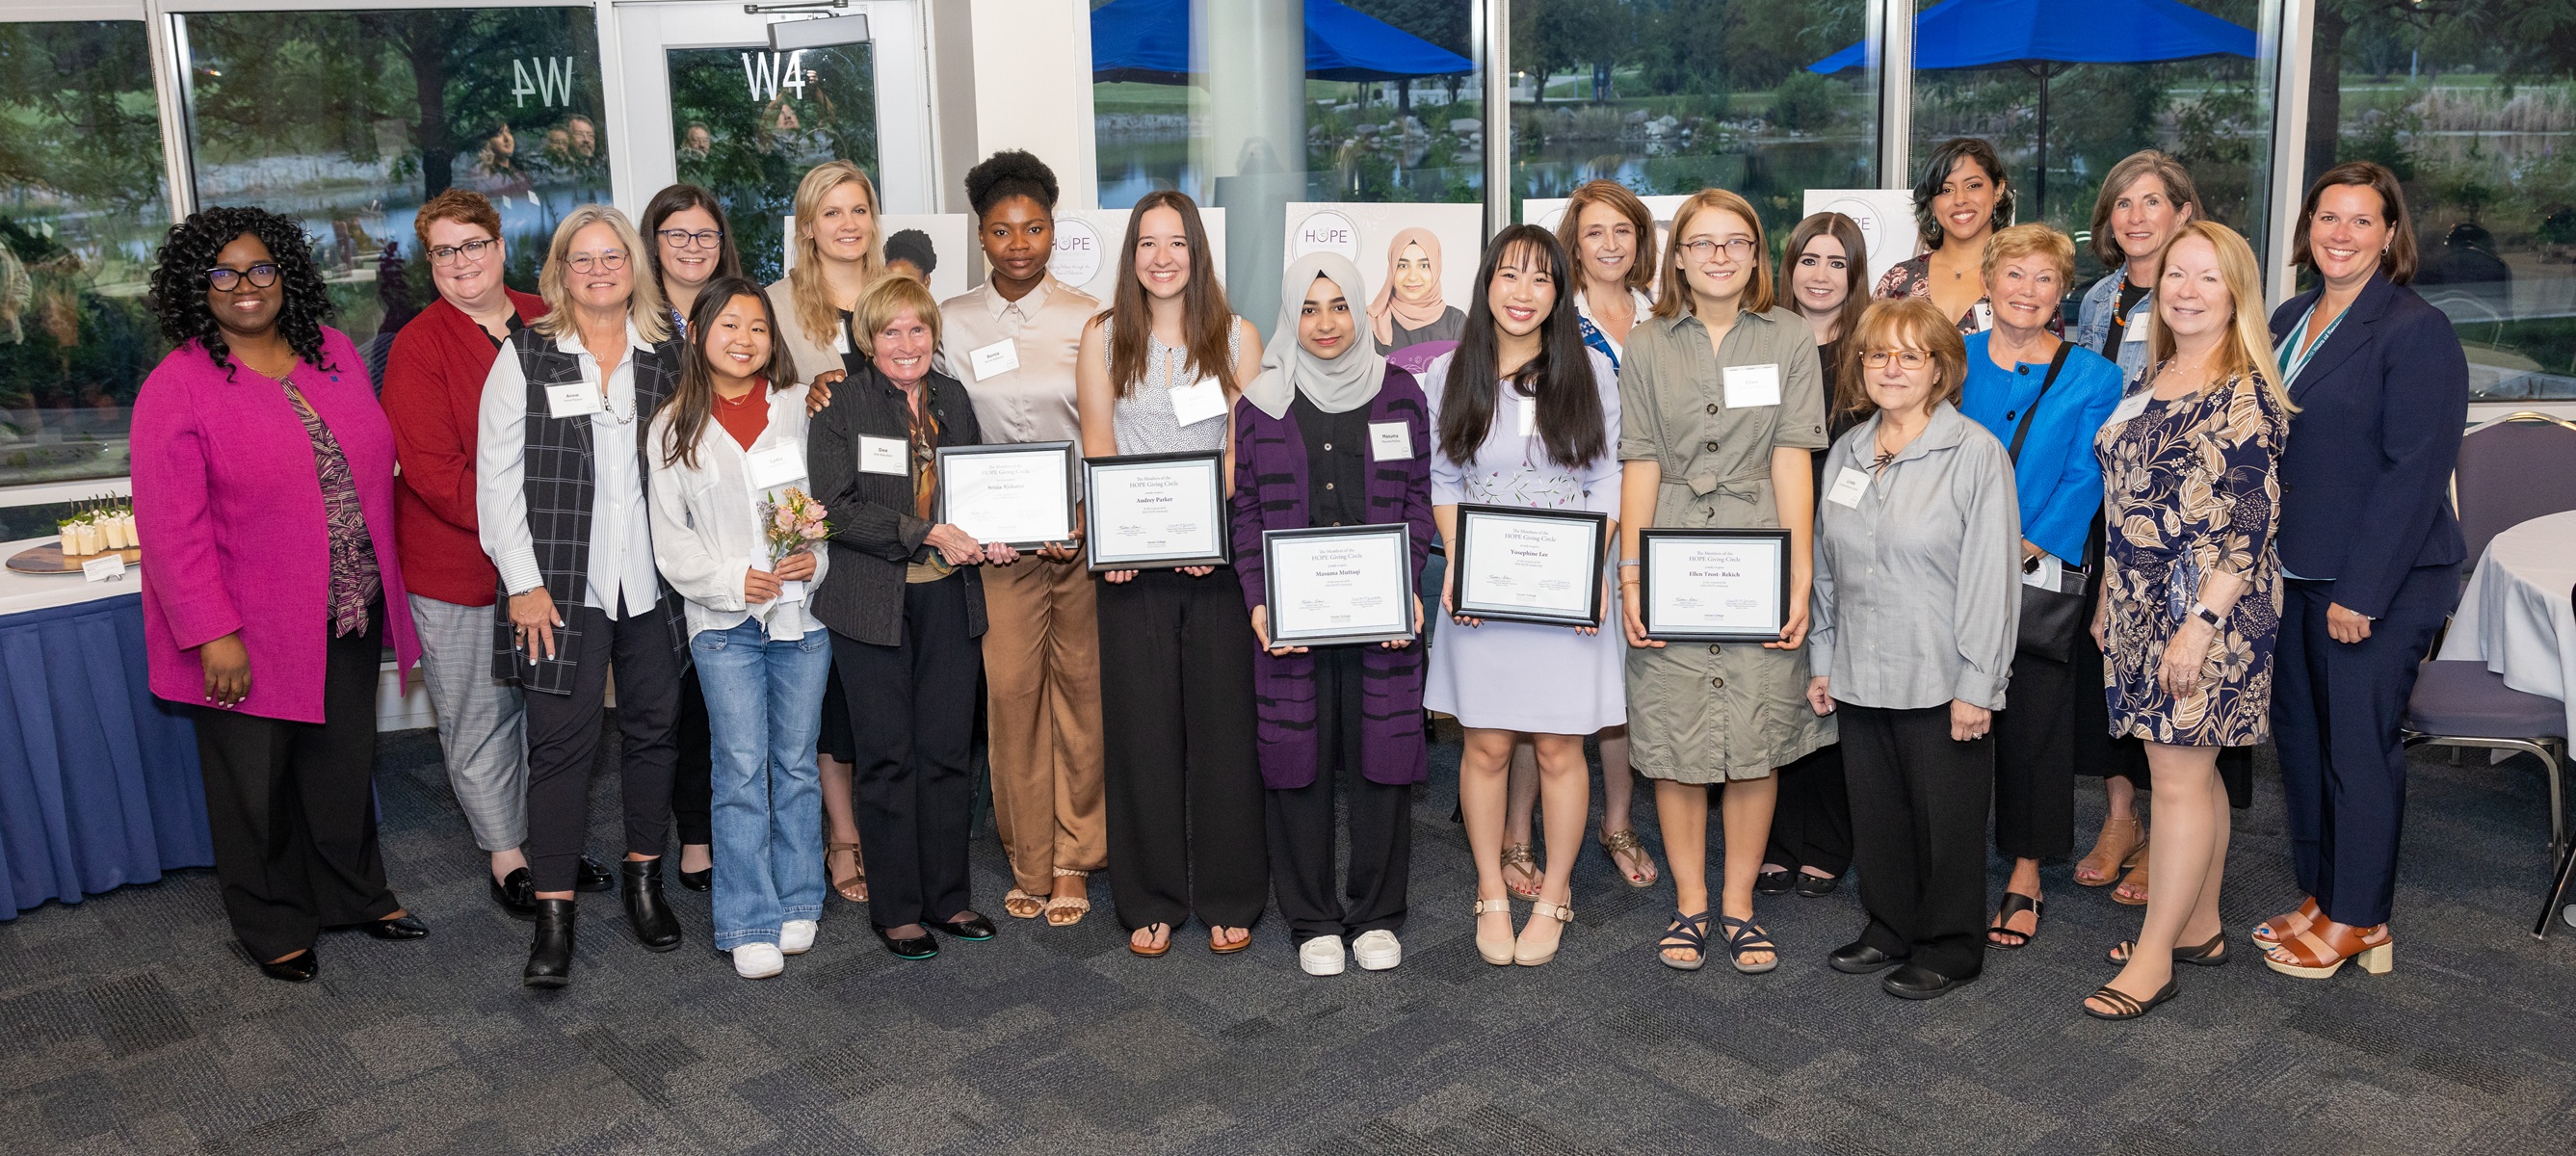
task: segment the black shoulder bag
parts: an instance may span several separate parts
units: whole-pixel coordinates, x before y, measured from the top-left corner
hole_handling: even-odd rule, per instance
[[[2080,592],[2084,587],[2082,561],[2060,559],[2078,594],[2024,584],[2021,594],[2017,651],[2055,662],[2071,662],[2072,648],[2087,626],[2087,601]],[[2072,343],[2061,340],[2038,395],[2031,401],[2021,418],[2008,452],[2018,470],[2018,457],[2038,411],[2072,349]],[[2025,573],[2036,566],[2036,559],[2024,559]]]

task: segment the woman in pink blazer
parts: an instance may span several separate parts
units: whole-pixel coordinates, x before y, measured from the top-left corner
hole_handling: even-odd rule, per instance
[[[267,976],[299,983],[318,970],[314,944],[320,928],[355,926],[382,940],[422,939],[429,930],[405,912],[385,881],[372,800],[377,670],[388,637],[406,671],[419,651],[393,542],[393,438],[357,352],[345,334],[321,324],[331,308],[300,225],[259,209],[222,208],[199,212],[171,229],[151,280],[151,301],[176,349],[148,376],[132,409],[132,477],[138,528],[151,553],[141,579],[150,683],[155,696],[196,707],[196,727],[222,899],[238,939]]]

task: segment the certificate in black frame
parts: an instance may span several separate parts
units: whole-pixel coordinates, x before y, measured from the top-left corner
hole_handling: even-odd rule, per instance
[[[1639,614],[1648,639],[1672,642],[1778,642],[1790,602],[1791,560],[1789,555],[1791,535],[1787,529],[1741,528],[1647,528],[1640,531]],[[1712,540],[1767,543],[1776,553],[1777,580],[1774,623],[1768,631],[1706,630],[1659,624],[1655,611],[1655,558],[1659,542],[1705,541]]]
[[[1075,540],[1077,494],[1074,489],[1074,443],[1068,441],[942,446],[935,449],[934,464],[941,478],[935,517],[938,522],[958,525],[972,535],[975,529],[957,522],[951,511],[950,463],[959,458],[989,455],[1053,455],[1062,487],[1061,534],[1050,536],[1023,536],[1015,538],[989,538],[977,534],[979,542],[999,541],[1018,550],[1034,550],[1047,545],[1069,543]]]
[[[1084,541],[1090,571],[1168,569],[1192,566],[1225,566],[1231,564],[1231,534],[1221,451],[1085,457],[1083,494],[1092,518]],[[1131,471],[1154,471],[1168,469],[1185,474],[1203,472],[1209,501],[1213,553],[1118,554],[1117,532],[1098,497],[1102,476]],[[1196,485],[1196,480],[1185,477],[1183,484]]]
[[[1412,544],[1410,527],[1403,523],[1356,526],[1331,526],[1263,531],[1263,582],[1271,644],[1275,646],[1324,646],[1372,643],[1415,638]],[[1330,623],[1303,624],[1283,596],[1282,569],[1277,563],[1277,544],[1285,540],[1332,538],[1366,539],[1374,537],[1392,538],[1398,560],[1388,593],[1396,597],[1406,628],[1399,630],[1351,631]]]
[[[1457,506],[1457,552],[1450,564],[1458,577],[1451,590],[1451,608],[1456,615],[1490,621],[1511,621],[1567,627],[1601,627],[1604,600],[1603,575],[1606,561],[1608,514],[1577,510],[1554,510],[1472,503]],[[1474,542],[1480,528],[1485,535],[1500,532],[1511,522],[1559,522],[1583,525],[1589,530],[1585,573],[1590,576],[1592,596],[1586,600],[1586,611],[1578,615],[1529,609],[1480,600],[1468,586],[1468,577],[1473,574]],[[1485,549],[1492,550],[1496,544],[1489,542]]]

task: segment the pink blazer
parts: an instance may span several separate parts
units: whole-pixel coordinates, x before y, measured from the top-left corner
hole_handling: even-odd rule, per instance
[[[206,705],[198,646],[238,631],[248,651],[252,690],[237,708],[245,714],[310,723],[323,722],[329,553],[324,506],[311,441],[283,389],[246,369],[235,369],[231,381],[194,339],[170,353],[144,381],[132,411],[132,483],[137,521],[145,556],[140,575],[150,682],[154,695],[181,704]],[[418,657],[418,643],[394,544],[394,441],[359,354],[344,333],[325,327],[323,352],[330,371],[299,363],[293,381],[337,439],[355,480],[382,577],[386,633],[404,670]]]

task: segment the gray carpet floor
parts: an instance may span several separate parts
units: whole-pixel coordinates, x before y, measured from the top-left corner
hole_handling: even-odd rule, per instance
[[[527,928],[495,911],[426,731],[388,737],[380,761],[385,853],[396,888],[435,933],[417,944],[328,935],[318,982],[296,987],[260,978],[228,936],[209,871],[27,912],[0,933],[0,1152],[315,1152],[1466,1153],[2526,1153],[2576,1151],[2576,930],[2537,943],[2529,933],[2545,871],[2545,795],[2535,763],[2433,753],[2416,763],[2400,888],[2395,973],[2305,983],[2267,972],[2247,950],[2230,967],[2187,971],[2183,996],[2136,1024],[2091,1021],[2078,1002],[2114,970],[2101,956],[2139,917],[2049,865],[2046,928],[2030,950],[1991,953],[1984,979],[1939,1002],[1901,1003],[1822,961],[1860,925],[1855,897],[1765,899],[1761,915],[1787,955],[1772,975],[1668,971],[1652,955],[1671,889],[1631,890],[1587,840],[1563,954],[1546,968],[1489,968],[1472,950],[1472,874],[1462,830],[1450,823],[1457,746],[1435,747],[1433,788],[1417,810],[1411,911],[1400,970],[1303,976],[1273,915],[1248,953],[1214,958],[1194,928],[1160,961],[1131,957],[1099,879],[1096,912],[1071,930],[1009,919],[995,942],[951,945],[931,963],[898,962],[867,935],[863,912],[832,898],[819,946],[770,982],[741,982],[709,947],[705,897],[673,890],[691,943],[658,956],[624,938],[613,895],[585,896],[576,983],[554,994],[519,987]],[[2295,901],[2276,778],[2261,765],[2256,808],[2238,815],[2226,892],[2228,920],[2240,928]],[[1006,872],[988,823],[973,846],[978,903],[997,915]],[[600,776],[593,848],[614,848],[615,776]],[[2096,790],[2078,808],[2082,831],[2100,818]],[[1641,791],[1638,826],[1653,840],[1650,794]]]

